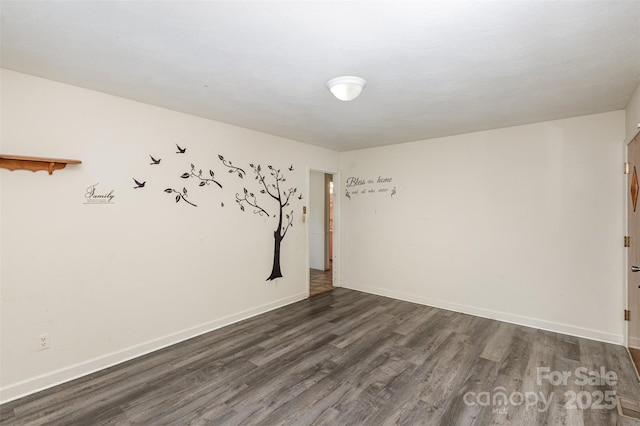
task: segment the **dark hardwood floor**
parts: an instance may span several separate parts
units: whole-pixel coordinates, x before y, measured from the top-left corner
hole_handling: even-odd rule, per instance
[[[610,403],[611,392],[639,400],[640,388],[625,348],[618,346],[466,315],[354,291],[338,288],[317,296],[204,335],[74,381],[0,406],[0,422],[4,425],[186,425],[280,425],[360,425],[414,424],[437,425],[638,425],[634,421],[619,417]],[[587,384],[580,370],[615,372],[618,383],[591,374]],[[569,378],[555,382],[564,372],[569,372]]]
[[[332,282],[332,270],[325,271],[311,268],[310,271],[310,296],[314,296],[331,290],[334,288]]]

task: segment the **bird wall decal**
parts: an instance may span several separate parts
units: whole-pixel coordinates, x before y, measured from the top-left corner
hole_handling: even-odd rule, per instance
[[[161,160],[162,159],[155,159],[153,156],[149,155],[152,161],[151,165],[156,165],[160,164]]]
[[[146,182],[147,181],[141,182],[140,182],[134,178],[133,179],[137,186],[133,187],[134,189],[143,188],[145,186]]]
[[[180,154],[184,154],[186,152],[186,148],[182,148],[178,145],[176,144],[178,151],[175,153]]]

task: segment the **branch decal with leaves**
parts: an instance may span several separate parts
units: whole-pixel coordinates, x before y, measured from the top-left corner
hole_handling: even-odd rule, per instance
[[[240,207],[241,211],[245,211],[245,203],[254,208],[253,214],[259,214],[257,215],[269,217],[269,213],[264,209],[258,205],[258,202],[254,194],[254,193],[249,192],[245,187],[243,191],[244,193],[242,198],[238,193],[235,194],[236,200]]]
[[[168,188],[163,191],[170,194],[172,193],[176,193],[176,203],[177,203],[181,200],[182,200],[191,205],[195,207],[197,207],[198,206],[194,204],[187,200],[188,195],[187,194],[187,189],[185,188],[184,187],[182,192],[176,190],[172,188]]]
[[[222,189],[222,185],[214,179],[215,173],[211,170],[209,170],[210,179],[203,177],[203,172],[201,168],[196,175],[195,168],[194,164],[191,164],[191,172],[186,172],[181,175],[181,178],[188,179],[192,177],[199,179],[200,181],[199,185],[200,187],[214,183]]]
[[[222,161],[223,165],[224,165],[229,168],[228,172],[231,173],[237,173],[237,174],[242,180],[246,174],[246,172],[241,168],[234,166],[232,162],[230,161],[224,160],[226,159],[222,155],[218,155],[218,158]]]

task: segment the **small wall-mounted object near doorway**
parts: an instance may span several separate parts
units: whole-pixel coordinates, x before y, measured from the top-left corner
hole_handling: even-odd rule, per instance
[[[311,171],[309,180],[310,184],[308,223],[309,229],[309,255],[310,277],[310,297],[333,289],[333,226],[334,212],[333,187],[333,175],[321,172]]]

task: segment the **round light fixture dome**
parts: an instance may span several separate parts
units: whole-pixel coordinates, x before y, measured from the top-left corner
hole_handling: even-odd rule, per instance
[[[339,76],[328,81],[327,85],[332,94],[338,99],[342,101],[351,101],[358,97],[361,93],[366,84],[365,80],[359,77],[353,76]]]

